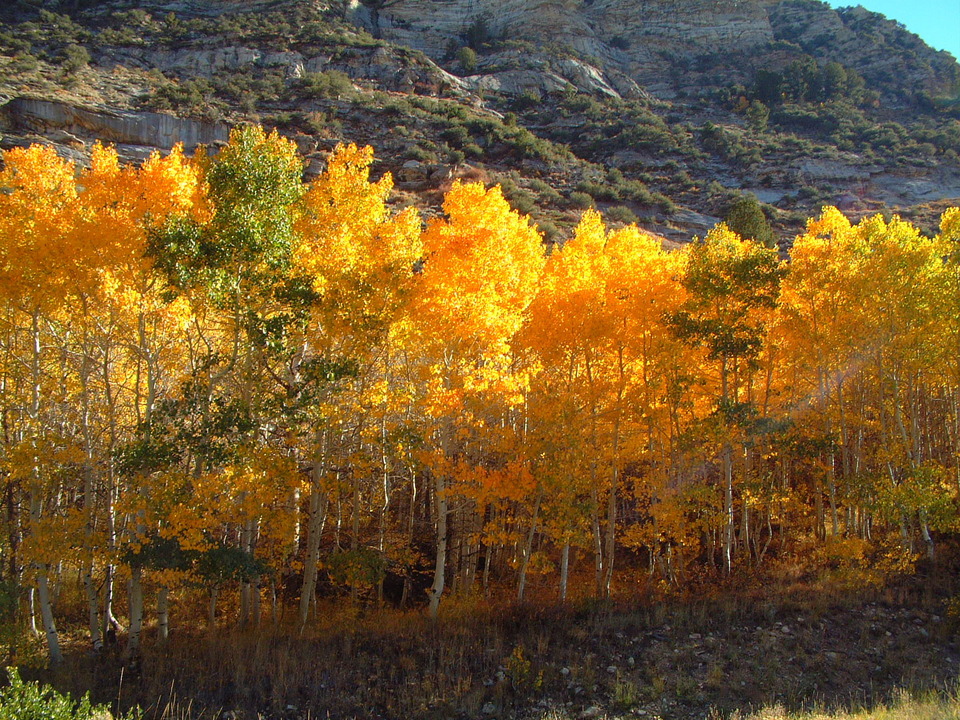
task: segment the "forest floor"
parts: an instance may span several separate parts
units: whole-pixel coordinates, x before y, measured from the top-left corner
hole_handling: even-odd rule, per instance
[[[181,627],[164,647],[149,642],[138,670],[124,669],[118,651],[93,659],[79,646],[59,673],[33,674],[77,695],[93,687],[94,700],[129,707],[138,703],[151,716],[174,720],[248,719],[299,720],[327,718],[551,720],[601,718],[693,719],[730,717],[778,707],[789,713],[811,710],[869,707],[895,699],[900,692],[930,690],[955,695],[960,677],[960,624],[949,607],[957,583],[954,569],[941,568],[936,577],[920,575],[872,589],[812,586],[775,590],[751,583],[706,597],[601,603],[494,605],[480,597],[449,601],[439,622],[430,623],[423,613],[330,604],[321,607],[311,632],[300,637],[283,622],[277,627],[266,621],[260,631]]]

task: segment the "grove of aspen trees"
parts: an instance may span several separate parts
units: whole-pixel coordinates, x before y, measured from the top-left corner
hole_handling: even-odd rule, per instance
[[[634,226],[608,231],[599,213],[586,211],[569,242],[548,252],[536,225],[511,209],[498,188],[456,183],[445,197],[442,216],[424,223],[415,209],[390,210],[391,180],[369,181],[373,150],[341,145],[311,184],[293,143],[255,127],[238,128],[216,156],[155,155],[141,165],[123,165],[112,148],[96,146],[83,170],[41,146],[5,151],[0,179],[0,517],[3,586],[19,600],[18,622],[45,635],[52,662],[60,661],[57,596],[64,585],[84,600],[84,622],[95,650],[114,626],[126,631],[126,652],[136,657],[146,623],[162,642],[187,608],[206,607],[207,622],[256,625],[284,610],[291,633],[307,629],[318,592],[350,602],[376,601],[388,576],[402,587],[402,601],[436,617],[450,594],[497,591],[544,601],[635,592],[623,571],[672,587],[755,572],[792,552],[819,547],[868,562],[906,565],[936,553],[939,540],[957,530],[960,472],[960,208],[944,213],[939,235],[927,238],[908,222],[875,216],[853,224],[829,206],[794,241],[788,258],[721,225],[675,252]]]

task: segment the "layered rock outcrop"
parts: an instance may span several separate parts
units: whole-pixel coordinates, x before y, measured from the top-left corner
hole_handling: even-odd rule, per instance
[[[609,75],[613,72],[624,73],[654,94],[672,98],[675,78],[702,60],[732,55],[752,56],[749,65],[763,67],[762,50],[781,39],[816,57],[837,60],[872,80],[889,81],[908,90],[944,91],[960,80],[955,59],[946,53],[934,51],[900,25],[859,7],[838,11],[817,0],[400,0],[387,4],[347,0],[347,18],[384,39],[420,50],[436,59],[450,56],[451,50],[463,44],[478,45],[490,40],[568,48],[581,58],[595,58],[595,68],[604,78],[598,87],[586,87],[566,73],[553,71],[559,78],[581,89],[605,92],[602,85],[615,86]],[[517,84],[515,79],[498,83],[507,87]]]
[[[336,70],[344,72],[354,79],[370,81],[383,89],[430,94],[452,94],[465,93],[470,84],[444,70],[429,59],[398,48],[386,47],[343,47],[331,52],[270,51],[248,46],[229,45],[221,47],[206,47],[190,46],[174,49],[157,49],[138,47],[106,48],[97,59],[98,64],[105,66],[117,65],[147,69],[155,68],[184,77],[213,77],[220,74],[262,68],[278,69],[288,76],[299,77],[304,74]]]
[[[168,149],[181,142],[189,152],[200,145],[210,145],[228,141],[229,129],[227,125],[177,117],[161,113],[124,111],[86,108],[62,102],[26,97],[17,97],[0,107],[0,119],[8,130],[49,135],[52,130],[80,137],[91,137],[113,143],[151,148]]]
[[[443,57],[454,46],[482,38],[529,41],[538,44],[560,44],[583,56],[598,58],[601,64],[628,74],[643,85],[654,85],[662,78],[665,65],[678,55],[704,56],[726,46],[744,50],[767,44],[774,39],[763,1],[723,0],[706,3],[700,0],[515,0],[403,0],[375,11],[358,0],[349,0],[348,17],[380,37],[415,48],[435,58]]]

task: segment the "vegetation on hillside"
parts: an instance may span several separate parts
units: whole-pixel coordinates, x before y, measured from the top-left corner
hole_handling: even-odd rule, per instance
[[[637,218],[643,226],[669,233],[685,223],[684,206],[718,218],[743,190],[769,194],[766,215],[785,243],[820,206],[844,198],[859,217],[886,209],[886,193],[867,187],[874,173],[925,173],[959,164],[960,121],[950,86],[951,65],[946,57],[933,57],[905,33],[890,32],[879,16],[842,15],[851,31],[882,45],[900,71],[925,78],[906,89],[899,73],[861,75],[849,44],[835,48],[786,20],[776,21],[777,41],[746,55],[726,51],[698,58],[676,58],[677,99],[666,101],[644,95],[619,100],[578,91],[572,86],[557,92],[525,91],[518,95],[454,92],[433,62],[420,53],[393,45],[345,22],[340,4],[311,4],[291,0],[263,11],[161,12],[151,8],[76,2],[18,2],[1,11],[8,24],[0,39],[0,87],[13,94],[59,95],[64,87],[87,102],[99,102],[122,81],[139,107],[224,122],[255,121],[297,137],[311,136],[331,150],[338,140],[377,144],[392,170],[411,160],[434,166],[481,165],[500,179],[516,181],[537,220],[565,237],[572,231],[578,207],[596,206],[613,220]],[[480,26],[470,29],[440,64],[456,75],[526,69],[522,57],[600,62],[562,46],[493,37]],[[170,56],[238,47],[244,53],[272,54],[274,59],[251,59],[211,72],[201,65],[170,63]],[[808,158],[824,164],[854,163],[859,182],[805,173]],[[891,208],[915,217],[930,234],[943,207],[918,202],[919,208]],[[317,67],[296,68],[275,59],[292,51],[319,60]],[[397,66],[393,74],[369,70],[374,50]],[[418,197],[421,206],[435,204],[437,193]],[[162,69],[140,69],[156,60],[165,52]],[[561,194],[534,191],[535,183],[545,184]],[[396,130],[384,138],[386,125]]]

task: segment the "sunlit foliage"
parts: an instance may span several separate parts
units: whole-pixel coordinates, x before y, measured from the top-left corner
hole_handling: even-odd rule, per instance
[[[236,131],[216,156],[154,155],[139,166],[121,164],[114,149],[97,145],[82,171],[42,146],[6,151],[0,176],[0,464],[4,486],[3,573],[13,588],[35,587],[52,660],[60,659],[54,602],[54,567],[77,567],[85,593],[94,650],[114,623],[114,587],[125,581],[129,655],[137,656],[147,597],[154,597],[161,641],[191,597],[204,593],[212,628],[237,607],[239,623],[254,624],[298,593],[300,629],[309,622],[319,580],[356,602],[383,595],[389,578],[402,589],[397,602],[428,603],[435,616],[444,596],[508,582],[522,600],[536,577],[539,597],[619,593],[616,569],[642,568],[651,582],[680,588],[692,578],[746,572],[790,557],[791,545],[818,543],[832,563],[906,571],[922,551],[933,557],[938,536],[959,531],[960,452],[960,210],[945,212],[939,236],[929,239],[902,218],[867,217],[855,225],[832,207],[810,221],[785,260],[766,242],[741,237],[724,224],[674,253],[634,226],[609,231],[596,211],[585,212],[570,240],[547,256],[542,236],[530,219],[511,209],[499,188],[456,183],[446,195],[442,215],[424,224],[416,210],[392,208],[390,175],[372,179],[372,149],[338,146],[321,175],[307,184],[293,143],[252,126]]]

